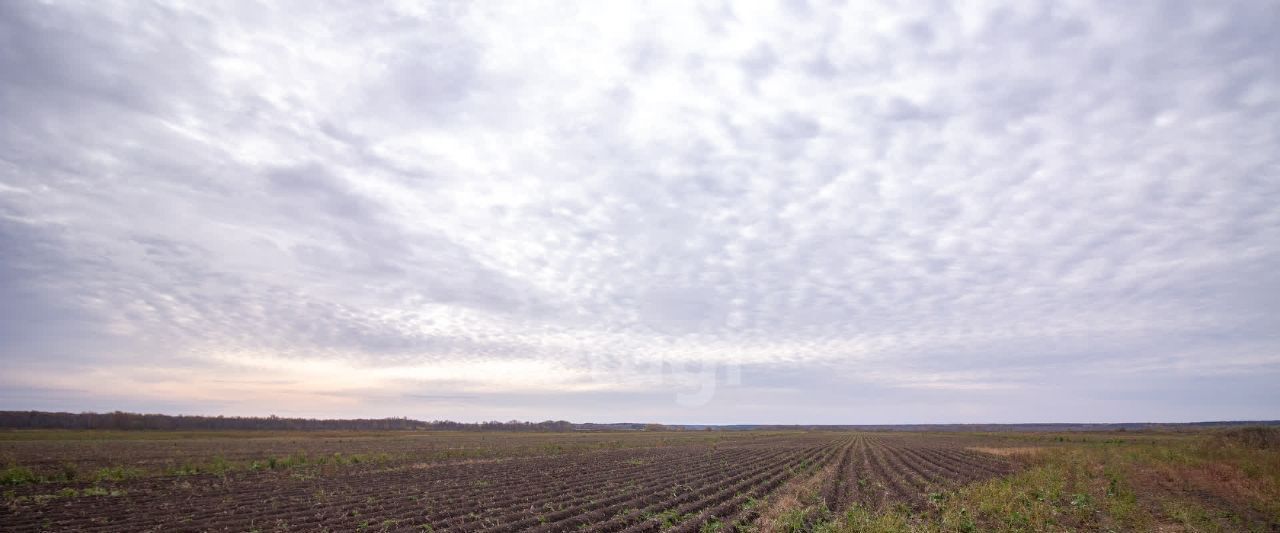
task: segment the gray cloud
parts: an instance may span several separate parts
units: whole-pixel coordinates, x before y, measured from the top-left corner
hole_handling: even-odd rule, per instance
[[[563,9],[433,6],[83,4],[18,3],[0,5],[0,354],[8,369],[4,407],[70,408],[76,402],[124,408],[250,413],[265,401],[281,414],[796,422],[993,421],[1129,419],[1276,418],[1273,380],[1280,371],[1280,209],[1280,69],[1273,3],[972,6],[703,5],[682,13],[638,5]],[[718,388],[705,404],[683,405],[674,398],[705,385],[707,375]]]

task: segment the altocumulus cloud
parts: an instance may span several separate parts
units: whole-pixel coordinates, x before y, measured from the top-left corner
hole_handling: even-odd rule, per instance
[[[217,413],[723,422],[897,422],[1174,420],[1280,418],[1280,34],[1276,2],[1056,2],[868,4],[767,3],[197,3],[12,1],[0,3],[0,398],[3,408],[122,409]]]

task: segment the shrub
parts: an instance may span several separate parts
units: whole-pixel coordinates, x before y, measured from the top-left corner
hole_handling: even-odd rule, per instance
[[[1273,449],[1280,448],[1280,428],[1264,426],[1251,426],[1226,430],[1218,435],[1219,441],[1224,444],[1254,449]]]

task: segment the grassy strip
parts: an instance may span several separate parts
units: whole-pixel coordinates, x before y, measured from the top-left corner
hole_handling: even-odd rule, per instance
[[[404,459],[387,453],[367,454],[355,454],[309,455],[305,453],[297,453],[286,456],[273,457],[244,461],[229,461],[221,457],[214,457],[206,460],[167,464],[162,467],[147,470],[119,465],[86,471],[69,462],[54,470],[37,471],[25,466],[11,464],[0,469],[0,485],[23,485],[33,483],[61,483],[83,481],[123,481],[153,476],[184,476],[204,474],[223,475],[239,471],[251,471],[317,469],[327,466],[368,465],[387,465]],[[442,451],[431,458],[441,460],[455,458],[460,455],[450,451]]]
[[[1025,459],[1030,466],[1018,474],[973,485],[931,499],[931,509],[915,513],[899,508],[877,513],[855,507],[835,521],[810,527],[806,531],[885,532],[1164,531],[1273,531],[1280,528],[1280,451],[1216,437],[1155,442],[1087,442],[1044,449]]]

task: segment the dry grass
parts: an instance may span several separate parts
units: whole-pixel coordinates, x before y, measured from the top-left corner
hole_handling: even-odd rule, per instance
[[[1040,453],[1046,449],[1044,447],[1033,446],[1029,447],[969,447],[966,449],[1003,457],[1029,457]]]

